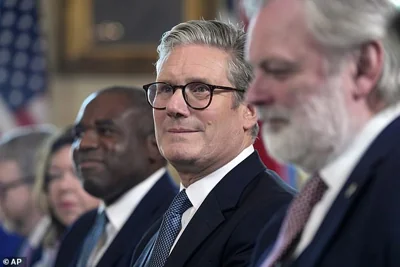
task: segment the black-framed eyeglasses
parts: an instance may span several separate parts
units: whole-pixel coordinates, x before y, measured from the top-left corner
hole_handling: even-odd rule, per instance
[[[200,82],[191,82],[185,85],[173,85],[163,82],[155,82],[148,84],[144,85],[143,88],[146,92],[148,102],[153,108],[158,110],[162,110],[166,109],[167,104],[177,89],[181,87],[183,97],[187,105],[192,108],[198,110],[202,110],[207,108],[211,103],[213,95],[215,89],[220,89],[224,90],[233,91],[244,92],[245,90],[229,87],[224,86],[212,85]]]
[[[33,184],[34,180],[34,177],[32,176],[26,176],[26,177],[15,179],[17,180],[7,183],[0,183],[0,198],[4,198],[7,192],[8,191],[14,188],[16,188],[22,185],[31,184]]]

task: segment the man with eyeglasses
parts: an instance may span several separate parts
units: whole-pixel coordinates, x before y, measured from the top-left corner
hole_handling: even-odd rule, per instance
[[[282,215],[294,192],[274,173],[265,167],[252,146],[258,132],[257,117],[254,107],[245,103],[243,95],[252,77],[251,69],[243,57],[245,34],[243,30],[232,25],[217,21],[190,21],[178,25],[164,35],[158,48],[159,58],[156,66],[157,72],[156,82],[144,85],[148,101],[153,108],[157,144],[164,157],[176,168],[181,180],[180,192],[164,215],[148,232],[142,240],[132,258],[131,266],[171,267],[190,266],[246,266],[249,262],[256,239],[262,227],[268,223],[275,226],[276,230],[271,233],[271,241],[277,233]]]
[[[26,239],[18,249],[9,247],[13,245],[6,240],[0,240],[0,249],[4,252],[3,247],[7,248],[13,254],[3,255],[8,257],[13,256],[25,257],[29,266],[40,258],[42,241],[49,222],[48,217],[43,214],[33,197],[33,185],[35,177],[36,154],[45,140],[51,136],[55,130],[52,126],[44,125],[39,126],[29,126],[17,128],[5,133],[0,140],[0,205],[4,216],[2,224],[8,232],[15,233]]]

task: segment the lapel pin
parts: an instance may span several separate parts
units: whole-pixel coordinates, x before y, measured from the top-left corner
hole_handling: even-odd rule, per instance
[[[345,192],[345,196],[346,198],[350,198],[356,191],[358,187],[359,186],[355,183],[351,183],[353,184],[350,184],[347,188]]]

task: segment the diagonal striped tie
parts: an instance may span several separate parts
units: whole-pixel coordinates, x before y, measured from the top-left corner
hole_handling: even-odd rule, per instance
[[[327,186],[318,174],[311,178],[305,185],[301,192],[292,203],[289,208],[284,222],[276,242],[273,249],[266,260],[261,265],[261,267],[271,267],[275,265],[286,256],[287,253],[293,249],[299,240],[300,235],[306,224],[314,207],[321,199],[327,188]]]
[[[163,267],[169,255],[169,253],[174,242],[181,229],[181,218],[183,213],[193,205],[188,198],[184,188],[176,197],[175,197],[166,213],[164,215],[163,220],[160,227],[159,234],[155,242],[153,250],[149,260],[149,267]]]

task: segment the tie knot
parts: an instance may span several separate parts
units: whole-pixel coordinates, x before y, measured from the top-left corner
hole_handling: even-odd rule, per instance
[[[105,210],[101,211],[101,212],[97,214],[96,218],[95,227],[97,227],[104,228],[108,221],[108,220]]]
[[[185,211],[191,207],[192,207],[192,204],[189,199],[186,193],[185,189],[184,189],[177,195],[176,195],[170,206],[168,211],[173,213],[176,214],[182,215]]]

